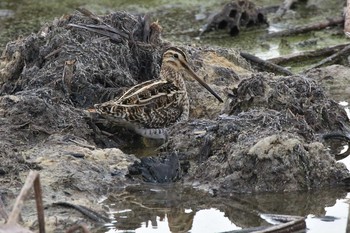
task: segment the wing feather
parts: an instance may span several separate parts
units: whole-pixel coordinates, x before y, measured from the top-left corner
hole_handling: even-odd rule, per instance
[[[145,128],[162,128],[167,127],[177,122],[183,112],[184,98],[186,94],[184,90],[180,90],[173,82],[166,80],[160,80],[154,81],[147,81],[131,88],[122,95],[121,97],[101,104],[95,105],[96,111],[102,115],[113,119],[117,122],[124,121],[140,125]]]

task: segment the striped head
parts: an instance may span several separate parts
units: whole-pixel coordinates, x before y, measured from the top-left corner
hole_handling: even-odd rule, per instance
[[[174,47],[168,47],[163,54],[163,64],[169,66],[175,70],[178,70],[187,69],[184,67],[188,66],[188,58],[185,52],[178,48]]]
[[[163,54],[163,57],[162,66],[166,66],[171,68],[172,69],[176,72],[178,72],[182,70],[189,74],[189,75],[197,81],[213,95],[221,102],[223,102],[223,101],[216,92],[215,92],[193,71],[189,64],[188,59],[188,58],[185,52],[178,48],[174,47],[168,47]]]

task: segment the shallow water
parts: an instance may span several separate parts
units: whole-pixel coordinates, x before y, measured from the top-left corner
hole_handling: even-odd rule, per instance
[[[305,192],[252,195],[235,195],[225,198],[212,197],[198,191],[182,187],[178,184],[171,185],[146,185],[142,187],[129,187],[123,195],[107,197],[101,204],[110,212],[110,223],[100,229],[100,232],[211,232],[224,232],[259,226],[268,225],[270,221],[262,215],[266,213],[298,215],[307,217],[307,232],[317,233],[328,232],[346,232],[347,227],[350,198],[350,193],[345,189],[340,188]],[[251,52],[264,59],[275,57],[281,54],[297,52],[305,49],[298,45],[300,42],[314,38],[322,38],[311,49],[347,42],[335,29],[333,33],[316,32],[309,35],[286,38],[287,42],[291,45],[290,49],[280,49],[280,39],[261,40],[260,36],[268,31],[276,31],[284,29],[290,26],[279,22],[271,23],[269,27],[258,31],[252,30],[244,32],[238,37],[233,37],[220,33],[212,32],[198,39],[199,30],[205,23],[204,19],[210,13],[210,9],[218,9],[224,1],[202,1],[198,0],[188,1],[181,0],[169,2],[164,0],[152,0],[148,1],[104,0],[98,2],[91,0],[65,0],[61,1],[45,0],[1,0],[0,5],[0,53],[7,42],[36,31],[43,25],[64,14],[70,13],[77,7],[82,6],[99,14],[106,13],[117,10],[128,10],[134,12],[153,12],[152,17],[159,20],[164,29],[164,36],[167,40],[195,45],[204,45],[208,44],[242,49]],[[330,6],[322,15],[316,15],[310,20],[315,22],[328,16],[335,15]],[[271,5],[279,3],[280,1],[261,0],[256,2]],[[306,20],[302,18],[293,18],[290,23],[296,25]],[[341,161],[350,168],[350,158],[346,158]],[[335,2],[332,6],[338,6]]]
[[[226,198],[210,197],[198,191],[183,188],[179,186],[150,186],[130,188],[125,195],[116,197],[112,196],[102,203],[109,210],[111,222],[100,232],[119,232],[226,232],[246,228],[270,225],[271,219],[264,217],[264,214],[280,214],[297,215],[306,217],[307,232],[346,232],[350,194],[345,190],[341,188],[304,192],[251,195],[234,195]]]

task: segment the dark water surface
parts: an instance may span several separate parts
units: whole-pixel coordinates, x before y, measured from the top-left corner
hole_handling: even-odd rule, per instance
[[[244,228],[269,225],[270,221],[263,215],[269,213],[305,216],[309,233],[335,232],[340,233],[350,231],[350,225],[347,229],[350,195],[346,189],[340,188],[305,192],[251,195],[238,195],[234,194],[230,197],[224,198],[211,197],[199,191],[182,187],[178,184],[164,186],[162,185],[138,187],[129,187],[123,194],[104,198],[101,202],[109,211],[111,222],[101,229],[102,232],[227,232]],[[327,35],[322,32],[316,32],[310,35],[288,38],[289,42],[292,46],[289,50],[281,50],[279,46],[280,40],[261,41],[256,38],[267,31],[277,31],[291,26],[279,22],[271,23],[268,28],[257,31],[244,32],[238,37],[233,38],[219,33],[211,33],[198,40],[199,28],[205,24],[205,19],[210,13],[210,9],[217,9],[226,1],[203,1],[197,0],[187,1],[181,0],[177,1],[153,0],[146,1],[106,0],[99,1],[89,0],[65,0],[61,1],[47,0],[0,0],[0,53],[4,48],[5,44],[9,41],[36,31],[47,22],[51,22],[56,17],[71,13],[78,7],[84,7],[98,14],[102,14],[118,10],[127,10],[133,12],[152,12],[151,18],[158,19],[164,30],[164,36],[167,40],[177,43],[184,43],[202,45],[208,44],[243,49],[253,53],[263,58],[270,58],[285,53],[292,53],[303,49],[295,45],[302,41],[317,37],[323,38],[313,49],[327,45],[333,45],[345,42],[343,37],[335,32]],[[308,21],[316,21],[335,14],[342,6],[342,1],[334,1],[332,5],[324,9],[324,15],[316,15],[308,17]],[[262,5],[274,5],[282,2],[277,0],[269,1],[255,1]],[[291,25],[306,22],[304,18],[293,18]],[[341,160],[350,168],[350,158],[346,158]]]

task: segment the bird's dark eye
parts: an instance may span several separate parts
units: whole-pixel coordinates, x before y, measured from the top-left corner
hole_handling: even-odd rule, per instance
[[[174,54],[173,57],[175,58],[179,58],[178,54]]]

